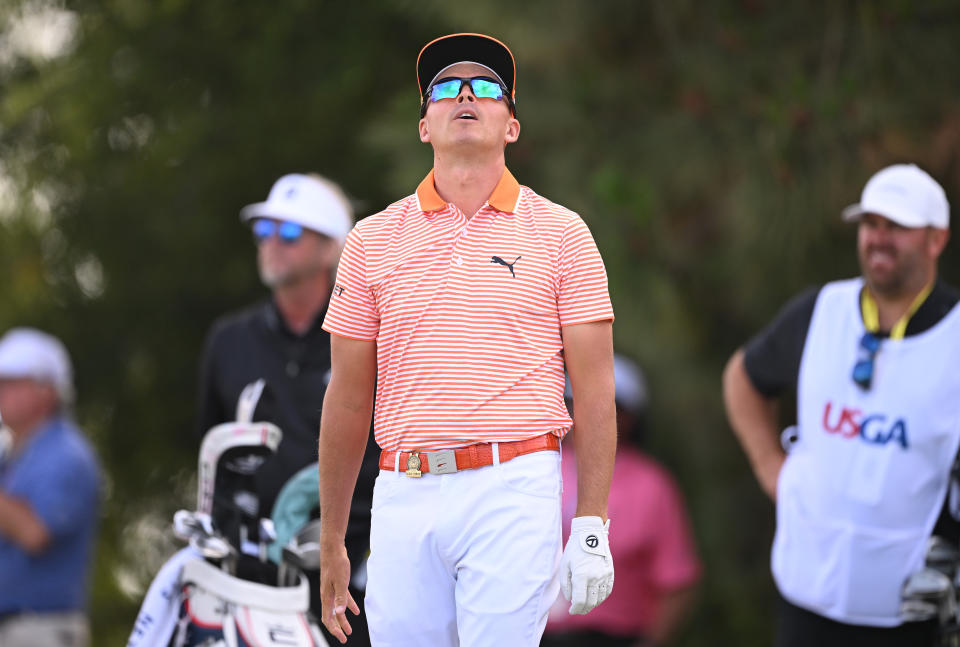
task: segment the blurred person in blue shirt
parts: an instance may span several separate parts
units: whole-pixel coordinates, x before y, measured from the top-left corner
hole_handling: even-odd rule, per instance
[[[100,468],[92,447],[67,414],[73,401],[72,369],[67,351],[59,340],[36,329],[14,328],[0,338],[0,414],[10,439],[0,457],[0,643],[3,647],[50,646],[88,646],[91,636],[86,614],[88,575],[98,522]]]

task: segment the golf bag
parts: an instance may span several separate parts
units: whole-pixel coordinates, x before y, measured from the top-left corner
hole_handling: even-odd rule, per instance
[[[194,560],[185,563],[181,575],[182,597],[180,617],[170,647],[221,646],[252,647],[258,645],[327,646],[308,614],[309,592],[306,580],[301,574],[295,587],[279,587],[245,581],[228,574],[205,560]]]
[[[179,510],[174,517],[174,534],[189,544],[166,563],[149,587],[127,647],[329,647],[309,610],[310,599],[309,584],[301,569],[318,567],[315,523],[284,544],[279,564],[269,558],[268,550],[277,538],[271,518],[261,518],[253,476],[265,460],[275,452],[283,434],[274,424],[252,421],[253,412],[265,385],[263,379],[246,387],[239,398],[236,421],[212,427],[203,438],[199,459],[197,511]]]
[[[934,535],[929,540],[923,568],[911,574],[904,583],[901,594],[901,615],[905,621],[936,620],[939,628],[936,647],[960,647],[960,565],[960,475],[960,454],[955,458],[941,522],[946,521],[939,530],[950,537]]]
[[[929,540],[924,567],[910,575],[904,583],[901,594],[901,617],[906,621],[923,621],[936,620],[939,629],[936,647],[960,647],[960,619],[958,615],[957,591],[960,587],[960,573],[957,568],[960,563],[960,552],[955,544],[938,536],[934,536]]]

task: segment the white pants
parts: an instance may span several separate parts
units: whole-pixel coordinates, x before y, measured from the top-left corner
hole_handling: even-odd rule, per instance
[[[560,456],[558,451],[540,451],[497,464],[491,466],[442,475],[425,474],[420,478],[408,478],[404,472],[381,471],[376,481],[372,507],[371,549],[365,603],[372,646],[381,647],[432,645],[437,647],[538,646],[549,610],[559,591],[558,567],[561,553],[560,482]]]
[[[0,647],[87,647],[90,643],[89,627],[87,617],[81,612],[68,612],[66,613],[26,613],[8,618],[0,622]]]

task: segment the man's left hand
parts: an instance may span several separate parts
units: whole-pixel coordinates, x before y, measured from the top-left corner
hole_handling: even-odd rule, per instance
[[[560,567],[561,587],[564,597],[571,602],[569,614],[586,614],[606,599],[612,590],[614,581],[614,573],[613,562],[608,543],[609,519],[605,524],[599,516],[583,516],[572,519],[570,536],[562,556]]]

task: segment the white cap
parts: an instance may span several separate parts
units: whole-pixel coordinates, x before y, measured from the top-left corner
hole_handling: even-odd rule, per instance
[[[57,338],[35,329],[22,327],[9,330],[0,340],[0,378],[28,378],[51,384],[56,390],[62,404],[71,404],[74,396],[72,377],[72,368],[69,356],[65,347]]]
[[[870,178],[863,190],[860,202],[846,207],[841,214],[845,221],[857,221],[864,213],[874,213],[907,228],[918,228],[928,226],[943,229],[949,228],[949,206],[944,190],[931,176],[914,164],[897,164],[880,170]]]
[[[268,218],[293,222],[343,243],[353,224],[352,210],[346,198],[336,185],[317,176],[298,174],[287,174],[275,182],[266,201],[249,205],[243,208],[240,213],[241,220],[246,221],[256,218]]]

